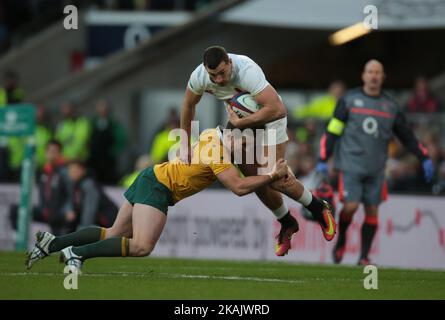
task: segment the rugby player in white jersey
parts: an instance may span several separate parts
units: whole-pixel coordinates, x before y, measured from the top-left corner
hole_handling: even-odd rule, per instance
[[[259,110],[246,117],[239,118],[230,108],[226,108],[229,114],[229,127],[242,129],[249,128],[266,128],[262,143],[264,148],[263,153],[267,160],[284,158],[287,139],[287,125],[286,108],[273,86],[268,83],[262,70],[253,60],[246,56],[227,53],[223,47],[213,46],[206,49],[203,55],[202,63],[192,72],[188,83],[183,101],[181,115],[181,128],[187,132],[187,138],[191,133],[191,122],[194,118],[196,107],[205,92],[212,94],[217,98],[226,102],[239,92],[247,92],[251,94],[258,104],[262,106]],[[292,235],[299,230],[298,222],[290,213],[280,193],[266,185],[255,191],[260,200],[270,209],[281,224],[281,228],[277,238],[275,252],[278,257],[286,254],[290,248]],[[321,226],[325,239],[329,241],[334,238],[336,227],[335,221],[328,203],[318,199],[306,188],[299,181],[295,179],[298,188],[301,192],[301,196],[298,201],[312,213]],[[247,176],[256,175],[260,164],[264,166],[264,158],[252,164],[238,163],[241,170]],[[190,150],[190,139],[182,139],[181,144],[181,160],[190,164],[191,155]],[[275,152],[275,156],[269,157],[270,152]]]

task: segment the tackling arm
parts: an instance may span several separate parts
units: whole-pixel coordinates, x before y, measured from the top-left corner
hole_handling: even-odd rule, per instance
[[[241,178],[237,170],[233,166],[225,170],[217,175],[217,179],[227,188],[237,195],[242,196],[248,194],[252,192],[256,189],[262,186],[275,181],[279,180],[287,174],[287,163],[284,159],[279,159],[274,167],[274,169],[271,174],[265,175],[249,176]]]

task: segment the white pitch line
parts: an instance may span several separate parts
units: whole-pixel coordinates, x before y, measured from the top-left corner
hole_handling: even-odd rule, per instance
[[[299,283],[304,283],[308,281],[304,280],[291,280],[271,278],[248,277],[234,276],[222,276],[204,275],[200,275],[169,273],[147,273],[125,272],[114,272],[110,273],[84,273],[80,276],[85,277],[103,277],[126,276],[131,276],[152,278],[158,276],[174,278],[197,279],[224,280],[250,281],[259,282],[273,282],[294,284]],[[25,272],[1,272],[0,276],[63,276],[63,273],[47,273]]]
[[[159,274],[165,275],[176,278],[186,278],[207,279],[230,280],[254,281],[259,282],[269,282],[292,283],[303,283],[307,281],[303,280],[288,280],[282,279],[266,278],[250,277],[228,276],[219,276],[201,275],[197,275],[177,274],[161,273]]]

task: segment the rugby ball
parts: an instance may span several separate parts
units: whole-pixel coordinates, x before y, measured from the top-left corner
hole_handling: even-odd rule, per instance
[[[261,106],[257,103],[251,94],[247,92],[242,92],[237,94],[230,99],[229,104],[230,108],[241,118],[243,118],[259,110]]]

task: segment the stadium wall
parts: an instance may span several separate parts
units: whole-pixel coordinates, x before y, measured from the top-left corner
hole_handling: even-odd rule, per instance
[[[300,223],[300,232],[292,239],[292,249],[286,257],[279,258],[274,255],[274,237],[279,227],[273,217],[252,194],[241,198],[223,190],[207,190],[179,203],[170,209],[168,223],[152,256],[253,260],[269,260],[306,263],[332,264],[331,252],[334,244],[325,241],[317,224],[305,220],[300,214],[300,206],[289,199],[285,200]],[[381,206],[378,231],[370,255],[373,262],[380,266],[402,268],[445,269],[445,216],[443,212],[445,201],[443,197],[391,195],[389,200]],[[9,205],[17,201],[20,189],[15,185],[1,185],[0,190],[0,250],[12,250],[14,246],[14,233],[8,221]],[[348,232],[348,244],[343,263],[353,264],[357,262],[360,249],[360,230],[363,219],[363,211],[359,209]],[[119,188],[108,188],[107,192],[118,203],[123,202],[123,190]],[[41,224],[33,223],[32,232],[47,227]]]
[[[62,21],[58,21],[43,31],[28,39],[18,47],[9,51],[4,55],[0,57],[0,71],[11,69],[19,73],[21,86],[25,89],[27,99],[34,94],[49,84],[59,81],[62,78],[68,76],[74,72],[74,60],[76,55],[80,54],[79,58],[85,50],[85,38],[83,14],[80,13],[79,25],[79,30],[72,30],[68,31],[64,29]]]

